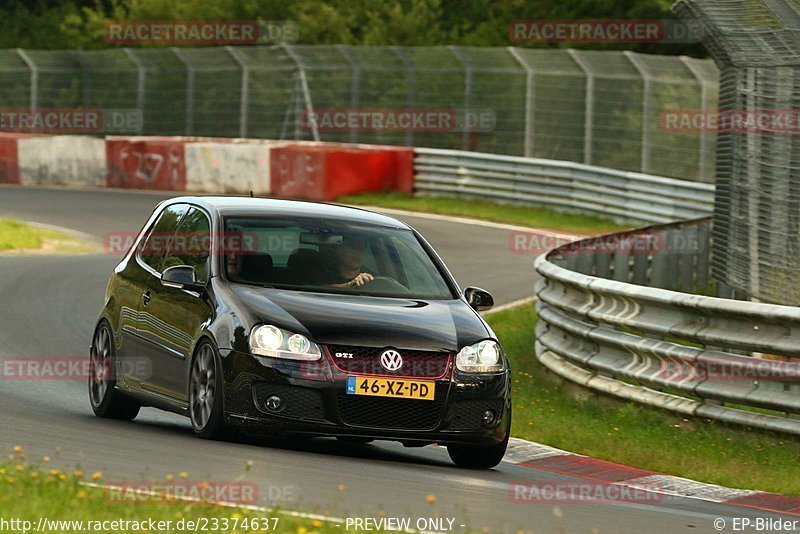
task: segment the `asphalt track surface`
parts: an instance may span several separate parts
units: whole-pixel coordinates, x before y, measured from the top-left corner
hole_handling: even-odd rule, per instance
[[[289,499],[281,507],[337,517],[378,517],[381,510],[389,517],[454,517],[454,532],[485,529],[489,532],[629,532],[633,533],[714,532],[713,519],[737,517],[780,517],[756,510],[669,496],[661,502],[551,505],[514,503],[509,497],[510,482],[560,483],[581,482],[568,476],[534,470],[505,462],[492,471],[473,471],[454,468],[443,447],[407,448],[390,441],[358,446],[324,438],[302,440],[247,438],[243,443],[215,442],[194,438],[188,419],[147,408],[132,422],[105,421],[92,415],[84,382],[0,380],[0,454],[7,454],[14,445],[22,445],[32,459],[49,454],[53,467],[103,472],[105,482],[164,481],[166,475],[186,471],[191,480],[227,481],[240,480],[259,483],[260,504],[270,505],[277,494]],[[0,356],[85,356],[108,277],[119,257],[107,254],[76,256],[0,257]],[[507,247],[509,230],[400,216],[421,231],[439,251],[462,285],[479,285],[494,293],[499,304],[532,295],[532,257],[512,254]],[[163,194],[0,187],[0,215],[67,227],[101,237],[107,232],[137,232]],[[434,506],[425,501],[429,494],[437,496]]]

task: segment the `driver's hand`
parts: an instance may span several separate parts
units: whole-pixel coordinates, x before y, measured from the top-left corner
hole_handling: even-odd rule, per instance
[[[365,284],[373,280],[374,278],[372,274],[366,273],[361,273],[348,283],[348,286],[353,287],[360,287]]]

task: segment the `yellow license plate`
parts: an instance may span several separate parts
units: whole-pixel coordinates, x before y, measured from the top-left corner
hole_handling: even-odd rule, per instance
[[[430,381],[419,381],[403,379],[362,377],[353,376],[349,376],[347,380],[347,394],[378,396],[383,397],[416,399],[423,400],[434,400],[435,396],[435,383]]]

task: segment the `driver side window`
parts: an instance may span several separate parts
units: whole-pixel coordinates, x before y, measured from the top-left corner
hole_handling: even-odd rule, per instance
[[[160,270],[163,258],[167,249],[167,245],[170,241],[176,230],[179,222],[190,206],[183,204],[177,204],[168,207],[163,210],[145,238],[142,242],[137,253],[139,259],[145,264],[157,272],[161,272]]]
[[[211,246],[211,224],[209,219],[202,210],[192,206],[181,221],[172,239],[163,265],[162,270],[175,266],[186,265],[193,267],[196,272],[196,278],[198,282],[206,282],[208,278],[208,268]]]

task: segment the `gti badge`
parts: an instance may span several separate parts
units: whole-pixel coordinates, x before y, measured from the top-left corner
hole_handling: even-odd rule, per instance
[[[386,350],[381,354],[380,361],[382,366],[389,371],[396,371],[400,369],[403,365],[403,361],[400,353],[394,350]]]

